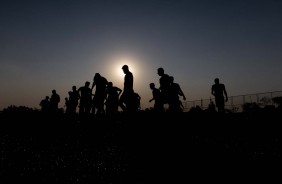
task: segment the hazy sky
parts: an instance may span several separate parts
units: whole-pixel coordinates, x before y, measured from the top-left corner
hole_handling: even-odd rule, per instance
[[[10,105],[21,105],[39,108],[39,103],[47,95],[51,96],[51,90],[56,89],[61,98],[60,108],[64,106],[64,99],[73,85],[79,87],[84,85],[85,81],[92,82],[94,74],[98,72],[116,86],[123,88],[123,77],[121,66],[127,63],[134,76],[134,90],[139,93],[142,99],[142,108],[150,107],[149,100],[152,96],[149,83],[153,82],[159,87],[158,67],[163,67],[167,74],[174,76],[175,82],[180,84],[188,100],[196,100],[201,98],[210,98],[210,90],[216,76],[226,85],[228,95],[237,95],[282,90],[282,0],[139,0],[13,0],[0,0],[0,110]]]

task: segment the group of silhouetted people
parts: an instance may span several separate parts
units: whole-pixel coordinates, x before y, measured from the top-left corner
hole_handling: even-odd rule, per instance
[[[90,88],[90,82],[86,81],[84,85],[78,88],[76,86],[72,86],[72,91],[68,91],[68,97],[65,98],[65,112],[68,114],[76,114],[78,108],[79,115],[85,115],[89,114],[102,115],[102,114],[113,115],[118,113],[119,106],[122,110],[122,111],[128,113],[136,112],[141,109],[140,104],[141,98],[139,94],[135,92],[133,88],[134,78],[132,72],[130,72],[128,65],[123,65],[122,69],[125,75],[123,90],[113,85],[114,84],[98,73],[94,76],[92,85]],[[180,99],[181,96],[186,101],[186,97],[179,84],[174,82],[174,77],[165,73],[163,68],[158,68],[157,73],[160,76],[159,81],[159,87],[157,88],[155,83],[150,83],[149,86],[152,91],[152,98],[148,101],[150,102],[154,101],[153,111],[158,113],[165,112],[183,112],[184,107]],[[218,78],[216,78],[212,87],[211,92],[215,99],[215,104],[218,112],[224,112],[225,101],[228,101],[227,93],[224,84],[220,84]],[[40,103],[42,113],[43,112],[49,112],[54,113],[59,111],[58,105],[60,101],[60,97],[54,89],[50,99],[47,95]],[[165,108],[166,104],[169,108]],[[95,87],[95,93],[93,91]]]
[[[42,100],[41,101],[39,105],[41,106],[41,111],[44,112],[56,113],[57,112],[59,108],[58,109],[58,105],[60,101],[60,97],[57,93],[56,90],[52,90],[52,93],[51,98],[48,96],[44,97],[46,98]]]
[[[154,83],[150,83],[150,88],[152,91],[153,98],[148,101],[150,102],[154,100],[155,102],[154,107],[154,111],[157,112],[164,112],[165,110],[164,105],[168,104],[168,111],[171,112],[182,112],[183,110],[183,106],[181,101],[178,97],[182,96],[184,101],[186,98],[179,84],[174,82],[174,77],[169,75],[165,73],[163,68],[158,68],[157,72],[160,77],[159,82],[159,88],[156,88],[156,87]]]
[[[85,84],[77,89],[76,86],[73,86],[71,91],[68,92],[68,97],[65,98],[65,112],[68,114],[75,114],[78,108],[79,115],[95,114],[96,115],[106,114],[111,115],[118,113],[119,106],[124,112],[137,112],[140,108],[140,102],[141,98],[139,94],[134,91],[133,86],[133,75],[130,71],[128,65],[123,65],[122,69],[125,75],[124,80],[124,86],[123,90],[115,86],[104,77],[97,73],[95,74],[91,88],[90,86],[90,82],[86,80]],[[60,101],[60,96],[56,92],[56,90],[52,90],[52,95],[50,99],[48,95],[40,103],[42,113],[43,112],[58,112],[58,105]],[[93,91],[95,87],[95,93]]]

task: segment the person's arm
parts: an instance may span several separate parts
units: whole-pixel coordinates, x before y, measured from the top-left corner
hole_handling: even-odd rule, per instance
[[[184,108],[183,103],[180,101],[180,105],[183,110]]]
[[[183,96],[183,100],[186,100],[186,98],[182,90],[180,89],[182,88],[179,88],[180,92],[180,95]]]
[[[81,91],[81,87],[79,87],[77,91],[77,92],[79,95],[80,97],[81,95],[80,96]]]
[[[154,91],[152,92],[153,98],[148,101],[151,102],[154,100],[155,100],[155,96]]]
[[[77,95],[77,99],[78,101],[81,97],[81,96],[78,90]]]
[[[183,97],[183,100],[186,100],[186,98],[180,86],[178,84],[178,87],[179,95]]]
[[[93,81],[91,89],[91,91],[92,93],[93,89],[96,84],[96,83],[97,82]]]
[[[118,97],[121,93],[122,91],[120,88],[116,87],[118,93]]]

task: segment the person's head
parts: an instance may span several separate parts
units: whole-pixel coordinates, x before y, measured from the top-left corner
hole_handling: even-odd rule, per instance
[[[76,86],[72,86],[72,90],[75,91],[76,91]]]
[[[123,65],[122,69],[125,74],[129,72],[129,68],[128,65]]]
[[[90,82],[88,81],[86,81],[85,84],[86,87],[89,87],[90,86]]]
[[[154,89],[155,88],[155,84],[154,83],[150,83],[149,87],[150,85],[150,89]]]
[[[112,82],[108,82],[108,87],[113,87],[113,83]]]
[[[158,68],[158,75],[161,76],[164,74],[164,69],[162,68]]]
[[[219,84],[219,78],[215,78],[214,81],[216,84]]]
[[[96,80],[102,76],[98,73],[95,73],[93,81],[94,80]]]
[[[44,98],[48,100],[49,98],[49,96],[47,96]]]
[[[54,88],[52,91],[53,94],[56,94],[56,90]]]

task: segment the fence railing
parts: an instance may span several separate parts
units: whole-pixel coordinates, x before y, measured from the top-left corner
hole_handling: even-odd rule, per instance
[[[233,96],[228,96],[228,102],[225,103],[225,109],[235,112],[242,112],[243,108],[243,105],[247,103],[255,103],[260,107],[264,107],[268,105],[275,105],[272,99],[272,98],[280,96],[282,96],[282,91],[271,91],[273,92],[268,92],[249,94]],[[188,111],[192,108],[198,106],[202,109],[204,110],[208,108],[208,107],[211,102],[215,103],[215,99],[211,97],[208,99],[202,99],[190,101],[182,101],[182,103],[184,107],[184,111]]]

